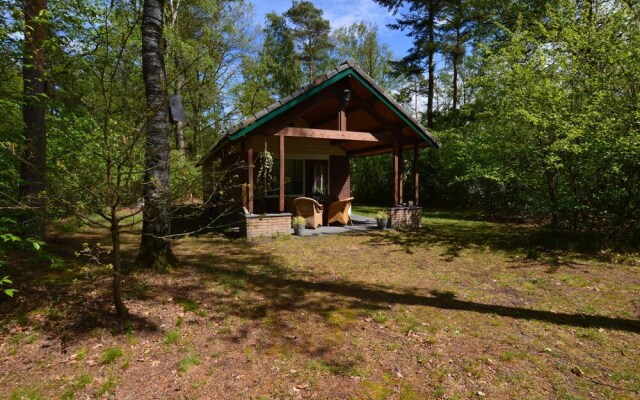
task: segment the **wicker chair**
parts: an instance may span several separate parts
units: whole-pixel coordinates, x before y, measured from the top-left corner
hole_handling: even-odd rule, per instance
[[[328,220],[327,224],[331,224],[333,222],[337,222],[346,225],[351,222],[349,214],[349,210],[352,202],[355,198],[351,197],[346,199],[337,201],[330,204],[329,209],[328,216]]]
[[[307,225],[314,229],[316,229],[318,225],[322,225],[322,220],[323,206],[315,200],[310,198],[304,197],[299,197],[294,200],[295,207],[298,215],[305,217],[307,222]]]

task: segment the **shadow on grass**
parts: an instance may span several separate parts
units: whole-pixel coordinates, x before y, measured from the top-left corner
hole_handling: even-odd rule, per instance
[[[330,311],[348,308],[355,310],[373,310],[385,308],[392,304],[425,306],[448,310],[494,315],[523,320],[534,320],[560,325],[590,328],[601,328],[640,333],[640,321],[606,316],[554,312],[461,300],[453,292],[409,292],[400,287],[366,284],[348,281],[330,281],[307,270],[292,272],[281,257],[262,250],[247,241],[200,237],[188,243],[178,256],[182,268],[177,268],[172,275],[172,280],[162,279],[149,287],[132,276],[127,276],[125,286],[126,298],[149,302],[158,301],[160,296],[169,295],[185,304],[207,302],[215,305],[222,319],[229,315],[255,320],[270,318],[274,311],[298,311],[324,316]],[[44,332],[58,336],[65,342],[79,341],[96,329],[105,329],[115,334],[122,333],[127,325],[138,331],[160,331],[159,327],[151,321],[135,314],[124,320],[118,319],[111,310],[110,284],[105,280],[79,286],[72,286],[70,277],[63,277],[59,270],[57,279],[40,282],[25,282],[17,303],[0,300],[0,309],[4,314],[2,326],[9,321],[27,317],[31,312],[58,309],[59,315],[39,328]],[[445,231],[437,227],[428,227],[414,233],[392,232],[369,234],[371,244],[393,243],[407,248],[433,243],[447,244],[452,247],[451,257],[457,256],[458,249],[476,245],[486,245],[492,248],[513,251],[527,250],[526,240],[517,233],[504,232],[479,234],[471,228],[463,226]],[[214,280],[224,290],[212,292],[207,283]],[[286,332],[289,328],[284,321],[276,321],[276,328]],[[72,241],[66,244],[69,252],[79,246]],[[237,295],[245,291],[251,295],[248,299]],[[57,243],[63,251],[63,243]]]
[[[230,311],[244,317],[261,317],[267,314],[268,309],[279,310],[285,309],[321,313],[340,307],[363,308],[373,309],[387,307],[392,304],[425,306],[448,310],[494,315],[523,320],[535,320],[554,324],[587,328],[601,328],[640,333],[640,321],[636,320],[603,316],[554,312],[493,304],[487,304],[458,299],[453,292],[441,292],[434,290],[427,295],[396,291],[395,288],[344,281],[326,281],[307,272],[303,275],[292,276],[281,269],[282,262],[272,255],[252,249],[249,245],[243,246],[238,245],[233,251],[224,255],[192,255],[184,257],[182,261],[193,266],[213,279],[236,283],[245,289],[261,295],[267,303],[267,308],[262,304],[246,304]],[[330,301],[326,297],[318,298],[308,295],[312,293],[328,294]],[[253,268],[247,266],[258,266]]]
[[[423,246],[441,245],[446,247],[443,257],[449,261],[458,256],[461,250],[471,248],[484,248],[494,251],[502,251],[511,256],[521,256],[529,260],[541,260],[554,265],[562,265],[568,255],[580,255],[587,258],[603,261],[610,261],[610,256],[602,252],[602,241],[595,237],[587,235],[583,236],[572,236],[552,232],[532,226],[502,223],[494,223],[475,221],[433,218],[423,220],[422,228],[410,231],[387,231],[380,235],[372,237],[371,244],[382,244],[386,243],[398,245],[407,253],[412,253],[414,247]]]
[[[17,258],[10,261],[15,287],[19,290],[14,298],[0,297],[0,331],[14,324],[31,327],[59,340],[63,348],[69,343],[79,341],[99,330],[105,330],[114,335],[122,334],[131,329],[140,332],[155,332],[160,330],[159,326],[146,317],[130,312],[124,319],[117,316],[113,306],[111,274],[105,269],[100,271],[99,277],[88,279],[81,269],[87,261],[77,258],[74,253],[83,247],[82,242],[94,243],[106,238],[102,234],[85,232],[63,237],[59,236],[47,238],[47,245],[53,255],[64,259],[66,265],[61,269],[51,268],[45,261],[35,262],[25,257],[20,257],[20,253],[12,254]],[[125,297],[140,299],[144,299],[146,295],[145,283],[138,280],[131,276],[126,276]],[[105,257],[104,262],[108,262],[110,257]]]

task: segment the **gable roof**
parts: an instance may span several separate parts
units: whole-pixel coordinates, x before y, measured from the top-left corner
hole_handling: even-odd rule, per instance
[[[348,59],[338,67],[315,79],[291,94],[275,102],[256,113],[251,115],[237,125],[228,130],[209,150],[198,162],[195,166],[199,166],[226,143],[241,138],[276,117],[306,100],[331,85],[347,77],[353,77],[359,82],[396,115],[405,124],[422,139],[429,143],[431,147],[439,148],[441,145],[438,139],[414,118],[399,104],[392,98],[367,74],[359,68],[353,59]]]

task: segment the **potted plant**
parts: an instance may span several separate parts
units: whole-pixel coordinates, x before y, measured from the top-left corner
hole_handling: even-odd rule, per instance
[[[388,219],[389,218],[388,213],[384,210],[379,210],[375,215],[376,222],[379,229],[384,229],[387,227]]]
[[[301,216],[297,216],[293,218],[292,222],[292,226],[294,230],[294,234],[298,236],[302,236],[304,232],[306,225],[306,218],[305,218]]]

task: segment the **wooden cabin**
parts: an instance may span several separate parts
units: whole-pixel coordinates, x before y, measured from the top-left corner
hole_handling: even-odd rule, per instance
[[[403,153],[410,152],[414,160],[418,161],[418,149],[422,147],[440,147],[438,140],[388,95],[350,59],[328,73],[315,79],[297,91],[244,120],[224,135],[196,165],[202,166],[204,199],[221,213],[233,214],[245,207],[250,213],[271,214],[294,212],[291,199],[304,196],[328,202],[350,197],[349,166],[350,159],[385,153],[393,153],[392,165],[394,180],[393,198],[388,199],[389,206],[400,205],[408,201],[419,204],[419,177],[417,173],[418,164],[414,161],[412,174],[414,186],[412,193],[404,193],[401,182]],[[264,166],[265,150],[273,160],[271,174],[265,174]]]

